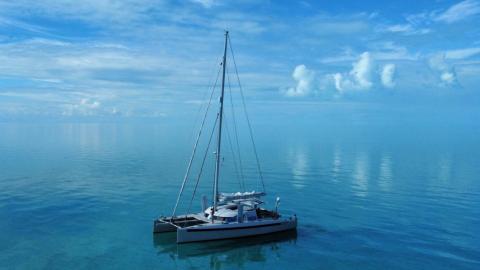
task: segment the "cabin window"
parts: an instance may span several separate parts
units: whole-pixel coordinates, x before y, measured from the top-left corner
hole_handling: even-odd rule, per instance
[[[237,205],[230,205],[226,207],[227,209],[232,210],[237,210],[238,206],[237,208]]]

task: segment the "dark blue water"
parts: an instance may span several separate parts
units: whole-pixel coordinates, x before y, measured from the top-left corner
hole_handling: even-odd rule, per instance
[[[468,113],[459,121],[436,119],[405,120],[404,114],[387,117],[374,117],[370,112],[366,115],[344,116],[337,114],[308,114],[290,115],[285,111],[272,118],[260,117],[256,121],[257,142],[265,176],[270,208],[276,196],[281,196],[281,211],[297,213],[299,220],[298,233],[245,239],[181,245],[174,244],[174,235],[152,236],[152,219],[159,215],[171,212],[192,146],[192,130],[189,125],[167,120],[122,123],[0,123],[0,269],[137,269],[141,268],[184,269],[365,269],[480,269],[480,128]],[[236,190],[236,182],[225,179],[220,188],[227,191]],[[246,173],[251,179],[254,175],[254,163],[246,157]],[[201,183],[200,192],[208,194],[212,187],[208,179]],[[201,205],[196,197],[193,207],[197,211]],[[319,121],[320,116],[331,120]]]

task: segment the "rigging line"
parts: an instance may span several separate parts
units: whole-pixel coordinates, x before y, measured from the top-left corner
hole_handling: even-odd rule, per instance
[[[240,171],[240,175],[242,182],[243,186],[243,190],[245,193],[245,179],[243,171],[243,166],[240,149],[239,141],[238,137],[237,124],[235,115],[235,111],[233,101],[232,92],[228,69],[228,64],[227,66],[227,79],[230,96],[231,109],[234,127],[234,132],[236,144],[238,152],[239,165]],[[234,156],[233,150],[232,148],[232,153]]]
[[[186,173],[185,174],[182,184],[181,188],[177,197],[176,203],[172,214],[172,220],[175,215],[178,205],[180,199],[185,187],[186,182],[188,178],[191,168],[194,157],[195,156],[198,145],[202,132],[205,122],[211,103],[214,92],[215,89],[218,81],[218,75],[217,78],[211,92],[208,104],[201,124],[200,129],[195,142],[191,157],[188,164]]]
[[[193,193],[191,198],[186,217],[190,211],[192,203],[194,199],[201,176],[203,172],[204,165],[209,152],[209,150],[213,136],[215,132],[216,126],[218,121],[219,115],[217,114],[209,139],[207,146],[201,165],[200,170],[198,174],[196,182]]]
[[[247,110],[246,109],[245,99],[243,93],[242,86],[239,78],[238,71],[232,46],[232,41],[231,43],[230,37],[228,37],[230,42],[229,43],[230,50],[231,52],[234,65],[237,78],[240,90],[244,111],[248,126],[251,140],[252,143],[255,156],[257,165],[257,170],[258,170],[262,185],[263,189],[263,192],[266,192],[263,176],[261,169],[257,151],[250,122]]]
[[[232,158],[237,179],[241,190],[244,192],[245,190],[244,186],[242,186],[242,183],[239,176],[239,173],[236,160],[234,151],[231,138],[230,133],[228,126],[228,121],[225,121],[225,125],[227,134],[227,139],[229,143],[230,149],[230,150],[232,153]]]
[[[198,109],[195,114],[194,123],[193,121],[194,124],[190,133],[191,134],[189,137],[189,141],[191,141],[193,136],[195,133],[196,126],[198,122],[200,115],[201,112],[204,108],[205,103],[203,102],[207,96],[208,92],[209,91],[205,91],[202,96],[201,100],[200,101],[200,105]],[[213,73],[210,78],[209,81],[208,86],[209,86],[213,85],[211,84],[213,80],[214,76],[215,73]],[[218,69],[216,79],[217,81],[220,74],[221,68],[221,64]],[[215,63],[219,64],[218,63],[218,59],[219,61],[220,55]],[[209,88],[205,89],[208,90]]]

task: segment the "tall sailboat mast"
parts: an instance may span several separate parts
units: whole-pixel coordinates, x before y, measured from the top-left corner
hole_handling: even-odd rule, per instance
[[[227,51],[228,35],[228,31],[225,31],[225,43],[223,59],[222,66],[223,66],[222,77],[222,81],[220,101],[219,120],[218,134],[218,138],[216,156],[216,164],[214,182],[214,205],[212,213],[212,221],[213,223],[214,214],[217,207],[218,197],[219,194],[218,189],[218,183],[220,170],[221,150],[222,129],[223,111],[224,92],[225,84],[226,60]]]

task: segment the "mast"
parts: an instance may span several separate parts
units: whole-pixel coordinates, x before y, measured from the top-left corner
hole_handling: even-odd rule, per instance
[[[220,170],[221,150],[222,127],[223,113],[223,107],[224,91],[225,83],[226,61],[227,49],[228,35],[228,31],[225,31],[225,43],[223,59],[222,66],[223,66],[222,77],[222,81],[220,101],[219,120],[218,136],[216,156],[215,176],[214,179],[214,205],[212,213],[212,223],[214,220],[214,214],[217,207],[218,197],[218,183]]]

